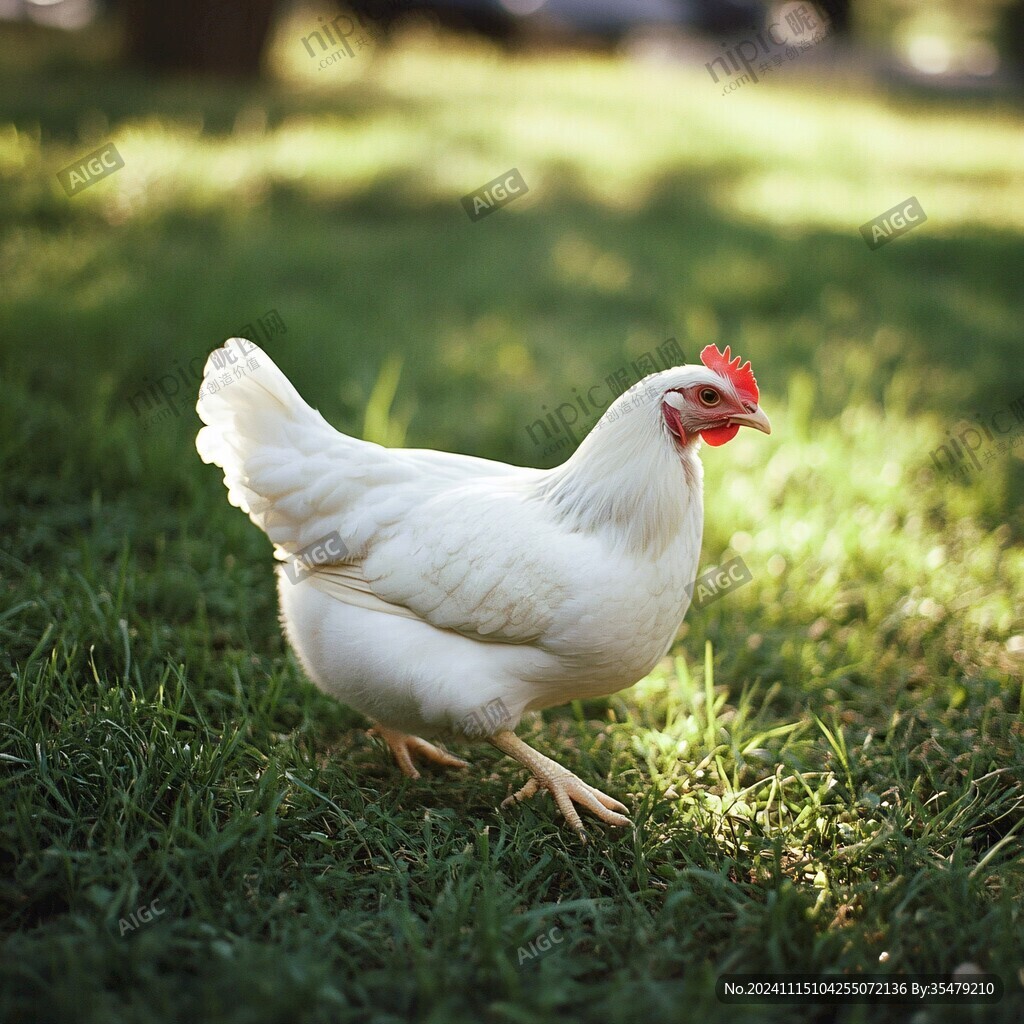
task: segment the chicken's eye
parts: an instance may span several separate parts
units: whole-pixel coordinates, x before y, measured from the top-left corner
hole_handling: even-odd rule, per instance
[[[713,388],[702,388],[699,393],[699,397],[702,403],[707,406],[715,406],[720,402],[721,396]]]

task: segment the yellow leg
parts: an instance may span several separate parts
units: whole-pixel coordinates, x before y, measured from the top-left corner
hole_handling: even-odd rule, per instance
[[[465,768],[469,766],[467,762],[428,742],[419,737],[393,730],[377,724],[369,730],[369,735],[379,735],[389,747],[402,772],[410,778],[418,779],[420,774],[413,762],[412,753],[420,755],[428,760],[448,767]]]
[[[571,826],[585,843],[586,836],[581,819],[574,806],[573,801],[582,805],[606,823],[617,826],[630,825],[629,819],[619,812],[629,812],[627,807],[599,790],[585,783],[561,765],[530,747],[513,733],[506,730],[497,733],[488,739],[495,747],[518,761],[530,770],[533,776],[517,793],[503,801],[502,808],[532,797],[542,786],[551,793],[558,807]]]

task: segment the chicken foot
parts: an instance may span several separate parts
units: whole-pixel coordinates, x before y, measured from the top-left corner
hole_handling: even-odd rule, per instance
[[[388,746],[403,774],[413,779],[420,779],[420,774],[413,762],[412,755],[417,754],[428,760],[446,767],[465,768],[469,766],[467,762],[457,757],[417,736],[390,729],[378,724],[369,730],[369,735],[379,735]]]
[[[542,788],[550,792],[561,812],[583,841],[587,840],[582,821],[572,802],[577,802],[610,825],[625,826],[630,824],[629,819],[619,812],[628,812],[628,807],[584,782],[566,768],[532,748],[510,731],[503,730],[490,737],[489,742],[502,752],[515,759],[531,771],[533,776],[522,788],[501,803],[503,808],[530,798]]]

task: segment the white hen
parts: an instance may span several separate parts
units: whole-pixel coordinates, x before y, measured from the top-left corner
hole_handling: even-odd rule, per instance
[[[700,436],[715,446],[728,440],[745,424],[770,433],[750,367],[709,345],[702,353],[703,366],[683,366],[653,374],[616,400],[568,461],[553,470],[539,470],[430,450],[389,449],[341,434],[306,404],[269,356],[250,342],[233,338],[207,360],[197,411],[205,424],[195,441],[203,461],[221,466],[230,502],[244,510],[276,546],[283,629],[307,672],[321,689],[371,718],[406,773],[415,777],[412,752],[453,767],[466,764],[422,737],[484,738],[528,767],[533,777],[506,804],[547,788],[572,826],[584,834],[573,800],[610,824],[627,824],[626,807],[523,743],[513,733],[524,712],[614,692],[644,676],[669,649],[686,612],[698,563],[703,523]]]

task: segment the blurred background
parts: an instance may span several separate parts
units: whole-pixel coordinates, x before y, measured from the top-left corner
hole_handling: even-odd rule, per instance
[[[192,0],[172,6],[133,0],[0,0],[0,195],[5,429],[17,467],[54,496],[179,503],[216,490],[195,459],[193,396],[205,353],[237,331],[267,346],[304,395],[342,429],[387,443],[439,447],[543,467],[562,462],[599,414],[577,398],[599,384],[605,401],[652,369],[670,337],[690,362],[709,341],[751,358],[772,417],[791,416],[789,428],[709,454],[709,549],[734,544],[790,567],[829,545],[843,576],[864,574],[863,534],[849,552],[836,518],[913,515],[922,536],[900,541],[908,589],[924,554],[949,547],[927,531],[969,521],[1020,542],[1023,444],[987,428],[979,445],[964,425],[1008,411],[1021,394],[1024,147],[1021,118],[1024,3],[863,0],[773,4],[746,0],[360,0],[346,8],[278,0]],[[914,196],[928,221],[875,250],[859,228]],[[529,191],[475,222],[460,200],[515,167]],[[67,191],[58,175],[109,143],[124,165]],[[941,522],[923,516],[926,494]]]

